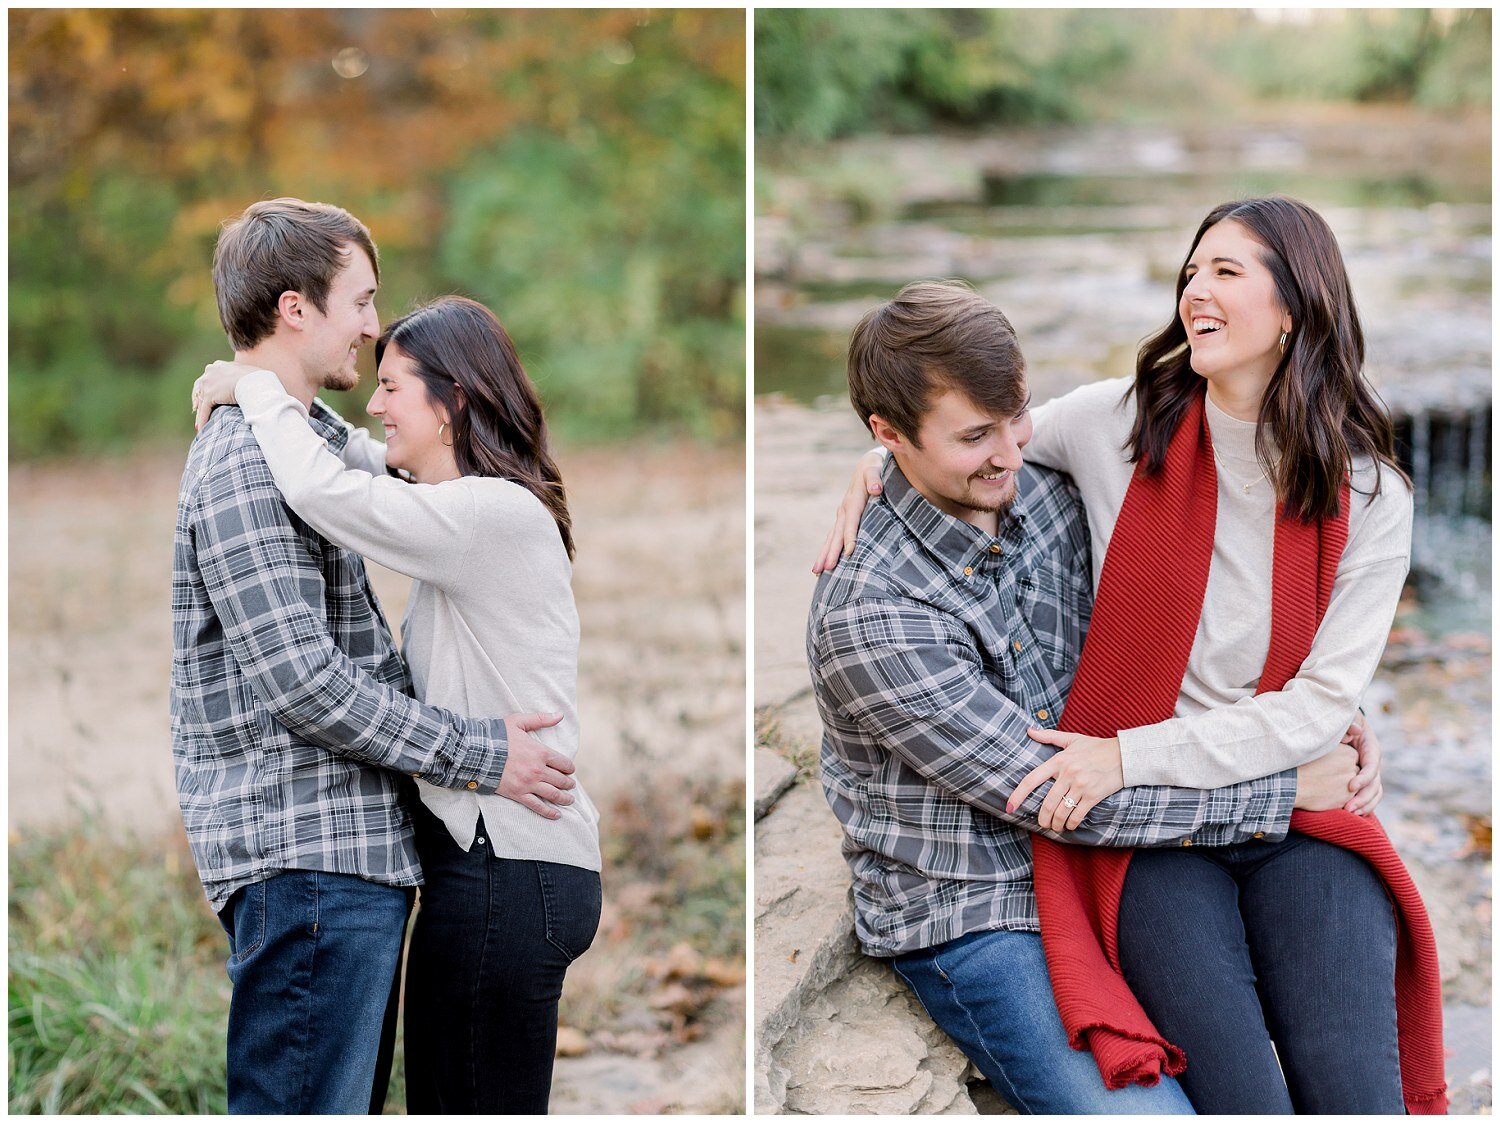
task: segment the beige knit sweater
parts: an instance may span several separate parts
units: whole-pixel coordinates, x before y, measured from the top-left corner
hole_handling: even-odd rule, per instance
[[[1316,758],[1339,740],[1354,714],[1384,648],[1409,563],[1413,512],[1411,491],[1393,471],[1382,467],[1380,496],[1368,500],[1378,469],[1369,459],[1354,464],[1349,535],[1327,612],[1302,670],[1281,692],[1254,695],[1269,645],[1275,495],[1254,453],[1255,423],[1232,418],[1209,401],[1207,420],[1219,458],[1218,522],[1204,607],[1173,719],[1119,733],[1125,784],[1211,788],[1271,774]],[[1071,473],[1081,490],[1089,522],[1096,589],[1112,532],[1134,469],[1122,450],[1134,418],[1134,398],[1122,402],[1130,380],[1113,380],[1087,385],[1034,410],[1035,436],[1023,452],[1026,460]]]

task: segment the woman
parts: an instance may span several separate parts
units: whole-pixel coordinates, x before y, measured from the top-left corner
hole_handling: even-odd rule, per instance
[[[1177,315],[1140,350],[1135,379],[1090,385],[1038,409],[1028,460],[1072,473],[1088,511],[1099,590],[1088,643],[1060,731],[1034,731],[1035,738],[1062,749],[1018,787],[1013,805],[1044,780],[1055,780],[1039,814],[1042,827],[1075,826],[1098,800],[1127,785],[1162,784],[1207,788],[1273,773],[1314,759],[1346,727],[1383,648],[1408,564],[1412,513],[1411,488],[1395,462],[1390,421],[1362,378],[1363,339],[1338,244],[1322,219],[1302,203],[1278,196],[1223,204],[1204,218],[1177,279]],[[1141,851],[1118,866],[1118,963],[1149,1018],[1190,1060],[1180,1081],[1199,1112],[1402,1112],[1404,1058],[1398,1061],[1396,927],[1381,879],[1354,852],[1303,833],[1319,829],[1304,818],[1286,841],[1207,850]],[[1036,843],[1039,905],[1052,866],[1114,860]],[[1438,1071],[1406,1084],[1405,1106],[1427,1111],[1442,1098]],[[1379,794],[1378,779],[1350,797],[1346,810],[1368,811]],[[826,544],[819,568],[834,560],[850,530],[847,517]],[[866,471],[845,501],[856,517],[866,489]],[[1081,925],[1098,919],[1091,907],[1058,913]],[[1093,874],[1064,868],[1060,876],[1088,885]],[[1165,682],[1165,709],[1150,700]]]
[[[537,737],[572,759],[579,748],[576,697],[578,622],[570,585],[573,541],[563,485],[548,451],[541,406],[503,327],[489,310],[469,299],[446,296],[390,324],[375,345],[379,384],[367,408],[385,427],[383,446],[353,426],[341,460],[307,424],[306,412],[271,373],[229,363],[212,363],[201,382],[207,402],[239,403],[289,507],[321,534],[415,580],[403,626],[403,649],[420,699],[472,716],[541,708],[562,715],[561,722]],[[410,1113],[546,1113],[565,969],[592,943],[601,908],[597,814],[580,785],[563,807],[552,808],[530,795],[527,807],[493,794],[440,789],[418,780],[413,809],[424,883],[410,947],[405,994],[407,1107]],[[386,473],[405,471],[410,483]]]

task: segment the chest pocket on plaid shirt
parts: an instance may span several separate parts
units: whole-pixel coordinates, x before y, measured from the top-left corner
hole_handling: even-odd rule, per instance
[[[1091,598],[1081,579],[1054,566],[1042,566],[1019,576],[1016,583],[1018,603],[1046,662],[1053,671],[1071,678],[1082,650]]]

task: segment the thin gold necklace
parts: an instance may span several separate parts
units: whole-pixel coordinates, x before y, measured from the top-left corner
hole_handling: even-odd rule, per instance
[[[1218,451],[1216,446],[1211,445],[1214,456],[1226,478],[1231,482],[1241,487],[1242,493],[1247,495],[1255,485],[1267,479],[1264,469],[1258,477],[1249,483],[1241,484],[1228,469]],[[1279,459],[1272,464],[1273,473],[1279,465]]]

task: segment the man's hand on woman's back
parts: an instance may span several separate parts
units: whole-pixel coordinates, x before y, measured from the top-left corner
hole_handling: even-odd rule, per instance
[[[532,713],[510,715],[505,720],[507,735],[507,759],[497,793],[518,803],[544,818],[557,819],[562,816],[557,807],[570,805],[575,799],[568,790],[575,786],[573,762],[566,756],[546,747],[528,735],[533,731],[561,723],[563,714]]]

